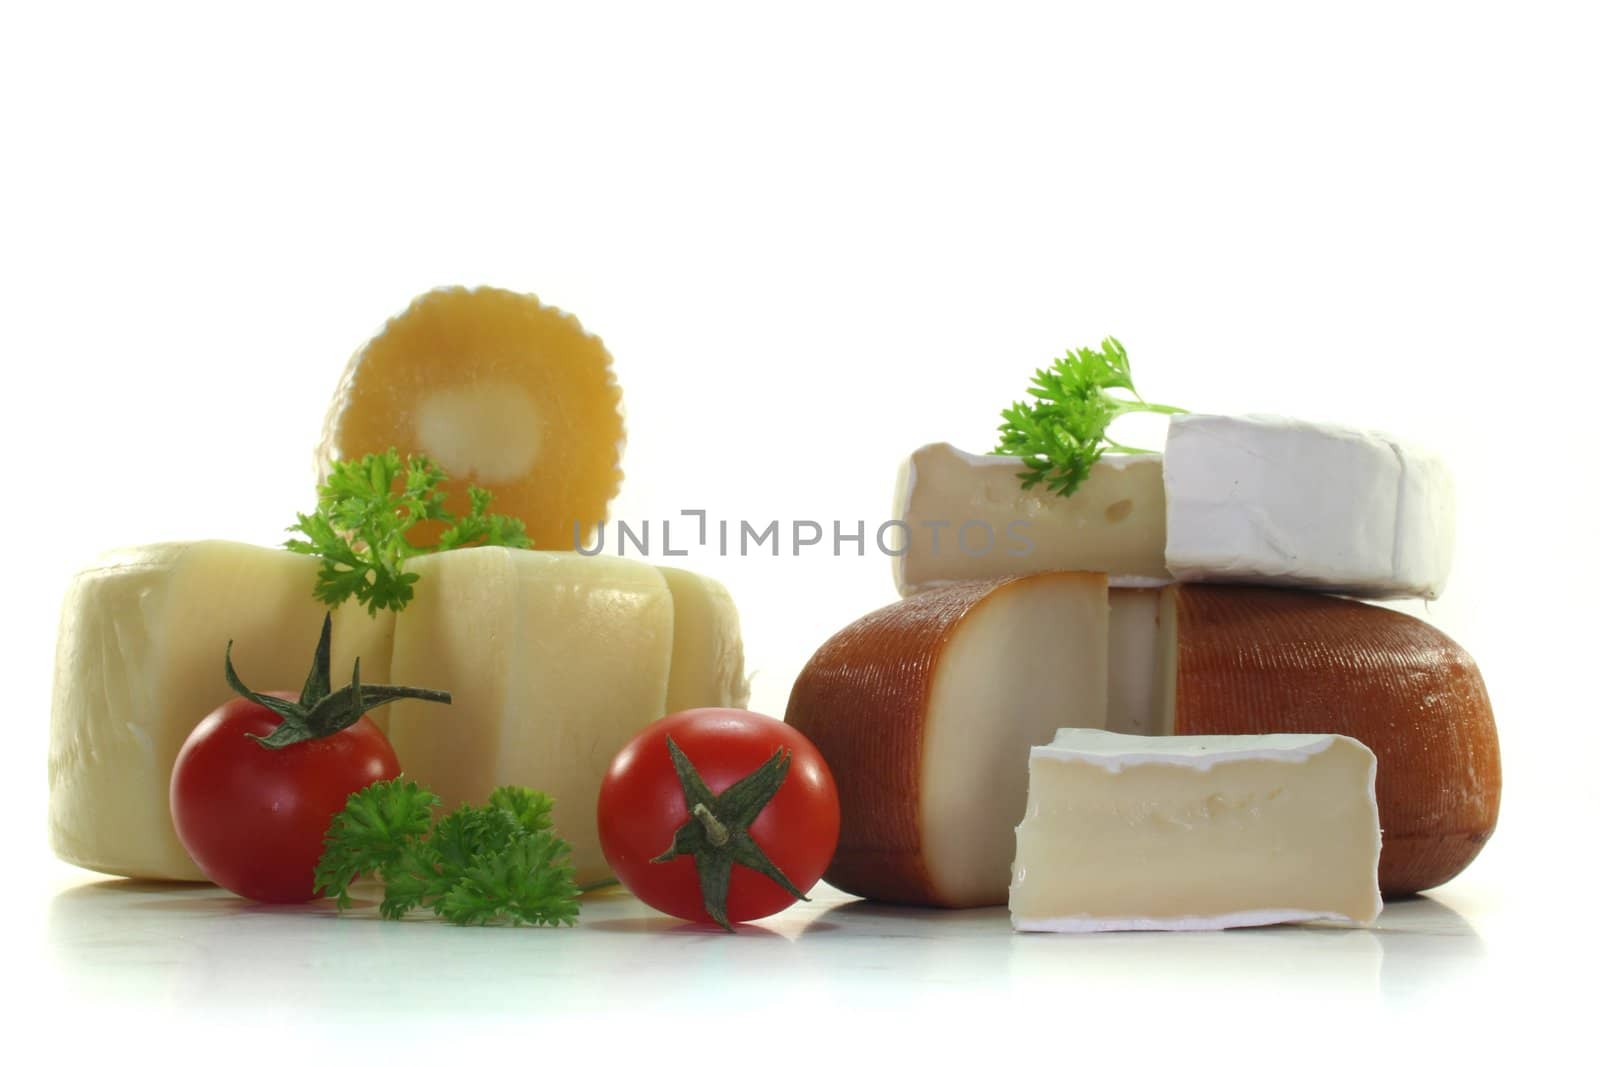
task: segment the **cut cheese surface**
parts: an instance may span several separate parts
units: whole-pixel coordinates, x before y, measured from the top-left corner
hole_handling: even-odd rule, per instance
[[[73,864],[112,874],[157,879],[204,880],[171,829],[168,792],[173,761],[188,733],[211,710],[235,696],[224,681],[223,656],[229,640],[238,675],[255,690],[299,692],[311,663],[325,608],[312,597],[317,561],[280,550],[219,541],[151,545],[112,553],[75,577],[67,593],[58,631],[49,750],[50,836],[55,853]],[[371,617],[354,604],[335,612],[331,652],[334,683],[349,679],[354,658],[360,656],[363,681],[387,682],[392,616]]]
[[[1448,471],[1437,456],[1382,434],[1276,416],[1173,415],[1164,452],[1167,519],[1166,567],[1179,580],[1265,583],[1332,590],[1370,598],[1401,596],[1438,597],[1448,574],[1453,554],[1454,490]]]
[[[1163,591],[1157,588],[1114,588],[1109,590],[1109,649],[1107,729],[1115,733],[1148,735],[1166,732],[1164,664],[1161,659],[1164,650],[1161,640],[1161,614]]]
[[[959,907],[1005,902],[1013,848],[1012,831],[1025,808],[1027,752],[1063,726],[1103,726],[1106,706],[1107,616],[1105,575],[1052,573],[994,582],[963,582],[922,593],[868,615],[828,640],[800,673],[785,718],[817,745],[833,772],[840,793],[840,844],[825,879],[842,890],[881,900]]]
[[[739,618],[735,603],[724,586],[712,579],[680,568],[660,567],[660,572],[670,589],[674,613],[672,659],[665,713],[703,707],[746,708],[749,696]]]
[[[1322,919],[1368,923],[1382,908],[1377,881],[1380,833],[1374,786],[1376,759],[1363,744],[1334,734],[1151,738],[1088,730],[1061,730],[1050,744],[1032,749],[1026,814],[1016,831],[1016,856],[1009,902],[1015,929],[1069,932],[1124,930],[1206,930]]]
[[[1101,460],[1077,492],[1064,498],[1041,486],[1023,490],[1017,477],[1027,470],[1018,458],[968,454],[948,444],[932,444],[917,450],[902,466],[893,513],[904,525],[903,553],[893,558],[896,586],[903,595],[958,581],[1062,570],[1104,571],[1124,581],[1156,583],[1169,578],[1163,560],[1166,515],[1160,456],[1110,456]]]
[[[412,685],[446,689],[454,695],[450,707],[405,700],[392,706],[388,733],[404,771],[439,794],[447,811],[462,803],[482,803],[498,785],[521,785],[552,796],[555,828],[573,847],[572,860],[581,883],[609,876],[598,842],[595,814],[600,782],[612,757],[636,732],[665,712],[673,661],[673,595],[658,569],[638,561],[482,546],[422,557],[412,563],[419,576],[414,601],[397,617],[391,673]]]
[[[946,444],[929,445],[915,451],[899,473],[894,514],[903,525],[903,554],[893,558],[894,578],[902,595],[954,581],[1058,570],[1103,571],[1114,586],[1150,586],[1172,581],[1273,584],[1381,598],[1438,596],[1450,571],[1454,540],[1454,483],[1439,456],[1383,434],[1275,416],[1172,415],[1164,455],[1106,455],[1076,492],[1064,498],[1039,487],[1023,490],[1017,476],[1027,470],[1019,458],[971,455]]]

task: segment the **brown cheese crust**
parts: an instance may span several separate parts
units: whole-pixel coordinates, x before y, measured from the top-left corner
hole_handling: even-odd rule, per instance
[[[932,682],[943,650],[967,613],[997,589],[1018,579],[956,583],[907,598],[867,615],[827,640],[798,675],[784,719],[817,745],[834,776],[840,799],[840,840],[824,880],[849,893],[889,902],[942,905],[924,861],[919,817],[923,735]]]
[[[1174,729],[1177,734],[1342,733],[1362,741],[1378,755],[1377,798],[1383,837],[1378,879],[1384,896],[1402,896],[1435,887],[1455,876],[1474,859],[1495,828],[1501,793],[1500,755],[1492,709],[1478,668],[1466,651],[1435,628],[1412,617],[1366,603],[1302,591],[1235,586],[1172,586],[1178,637]]]

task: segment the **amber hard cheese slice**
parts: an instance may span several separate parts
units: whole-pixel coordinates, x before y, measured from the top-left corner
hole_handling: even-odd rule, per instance
[[[1000,904],[1006,901],[1014,843],[1013,829],[1023,814],[1027,789],[1027,752],[1065,726],[1103,726],[1106,706],[1107,606],[1104,574],[1053,573],[996,581],[957,583],[907,599],[862,618],[827,641],[804,668],[792,692],[785,720],[815,742],[833,772],[840,793],[841,840],[825,879],[846,892],[883,900],[959,907]]]
[[[1016,832],[1016,858],[1009,900],[1014,928],[1028,931],[1204,930],[1323,919],[1365,923],[1375,919],[1382,907],[1377,881],[1380,834],[1374,784],[1377,763],[1370,748],[1338,735],[1140,737],[1070,728],[1059,732],[1050,744],[1032,748],[1027,812]]]
[[[527,295],[489,288],[448,288],[425,293],[352,358],[336,391],[318,453],[319,478],[325,478],[335,460],[352,460],[393,447],[403,454],[425,453],[450,474],[448,507],[454,515],[467,512],[469,483],[492,491],[494,512],[522,519],[536,548],[567,551],[587,542],[619,486],[624,435],[620,393],[607,349],[572,316]]]

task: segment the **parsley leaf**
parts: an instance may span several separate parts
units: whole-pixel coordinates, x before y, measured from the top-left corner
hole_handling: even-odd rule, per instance
[[[570,851],[566,842],[549,833],[518,836],[506,849],[485,853],[463,872],[462,878],[435,906],[436,912],[455,924],[482,925],[503,920],[515,925],[573,925],[579,908],[570,865],[564,863]]]
[[[304,535],[285,542],[284,547],[296,553],[321,557],[313,595],[332,608],[353,597],[374,615],[380,610],[400,610],[412,599],[418,575],[406,570],[405,563],[411,556],[475,545],[494,545],[522,548],[532,547],[522,520],[488,513],[493,495],[477,486],[468,487],[469,511],[465,516],[453,516],[446,507],[447,494],[441,487],[448,475],[426,455],[411,455],[403,461],[393,447],[386,452],[368,455],[359,460],[336,462],[318,492],[318,508],[310,514],[300,514],[288,531]],[[407,532],[424,520],[448,523],[433,547],[419,547],[408,541]]]
[[[351,905],[347,886],[362,873],[376,873],[385,883],[380,915],[395,920],[420,907],[456,924],[572,925],[578,913],[578,893],[568,844],[552,831],[550,797],[518,786],[497,788],[484,806],[464,805],[431,824],[438,797],[409,781],[381,781],[351,796],[331,825],[316,873],[316,888],[335,894],[340,911]]]
[[[1120,444],[1105,436],[1111,421],[1129,412],[1186,413],[1182,408],[1146,403],[1134,388],[1126,350],[1115,338],[1107,337],[1098,351],[1088,348],[1070,350],[1049,368],[1037,371],[1028,392],[1035,400],[1030,403],[1017,402],[1001,413],[1000,441],[992,454],[1018,456],[1029,469],[1019,474],[1024,489],[1043,483],[1059,495],[1068,496],[1084,482],[1095,462],[1106,452],[1137,453],[1150,451]],[[1109,394],[1112,389],[1122,389],[1133,396],[1131,400]]]
[[[351,905],[348,886],[362,874],[395,869],[428,833],[433,821],[433,809],[441,802],[438,796],[407,780],[381,781],[348,797],[345,808],[335,816],[324,839],[324,850],[315,872],[315,890],[334,893],[341,910]]]

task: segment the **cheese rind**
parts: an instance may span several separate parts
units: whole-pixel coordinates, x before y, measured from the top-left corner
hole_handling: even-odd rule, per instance
[[[210,711],[235,696],[224,680],[223,652],[231,639],[233,661],[241,678],[258,691],[300,691],[316,645],[325,607],[311,597],[318,562],[289,552],[221,541],[156,544],[109,553],[72,580],[61,615],[56,652],[49,752],[49,823],[52,848],[61,858],[82,867],[122,876],[177,880],[205,880],[176,837],[169,814],[169,781],[177,752],[195,725]],[[363,680],[386,683],[393,616],[372,617],[352,604],[333,613],[332,672],[336,681],[349,678],[354,658],[361,657]]]
[[[600,783],[613,756],[636,732],[664,714],[673,659],[673,598],[666,579],[656,568],[639,561],[481,546],[415,559],[415,598],[397,618],[391,674],[411,685],[447,689],[455,698],[448,708],[409,700],[392,705],[388,733],[404,771],[440,795],[447,811],[462,803],[482,803],[498,785],[519,785],[545,792],[554,799],[554,828],[572,845],[572,861],[580,883],[609,876],[598,841],[595,812]]]
[[[1440,595],[1453,556],[1454,490],[1448,470],[1436,455],[1383,434],[1277,416],[1176,415],[1171,418],[1165,449],[1163,478],[1166,502],[1166,569],[1178,580],[1264,583],[1336,591],[1369,598]]]
[[[1148,738],[1069,728],[1031,752],[1028,812],[1016,831],[1017,852],[1009,902],[1015,929],[1086,933],[1117,930],[1200,930],[1326,919],[1367,924],[1382,910],[1377,878],[1380,835],[1375,792],[1376,758],[1363,744],[1338,735],[1281,735]]]
[[[901,468],[893,512],[904,525],[902,552],[893,558],[894,578],[902,596],[953,582],[1052,571],[1101,571],[1123,584],[1159,584],[1169,578],[1163,560],[1166,515],[1159,455],[1117,455],[1104,457],[1074,494],[1064,498],[1039,485],[1025,491],[1017,478],[1027,470],[1019,458],[969,454],[941,442],[917,449]]]

